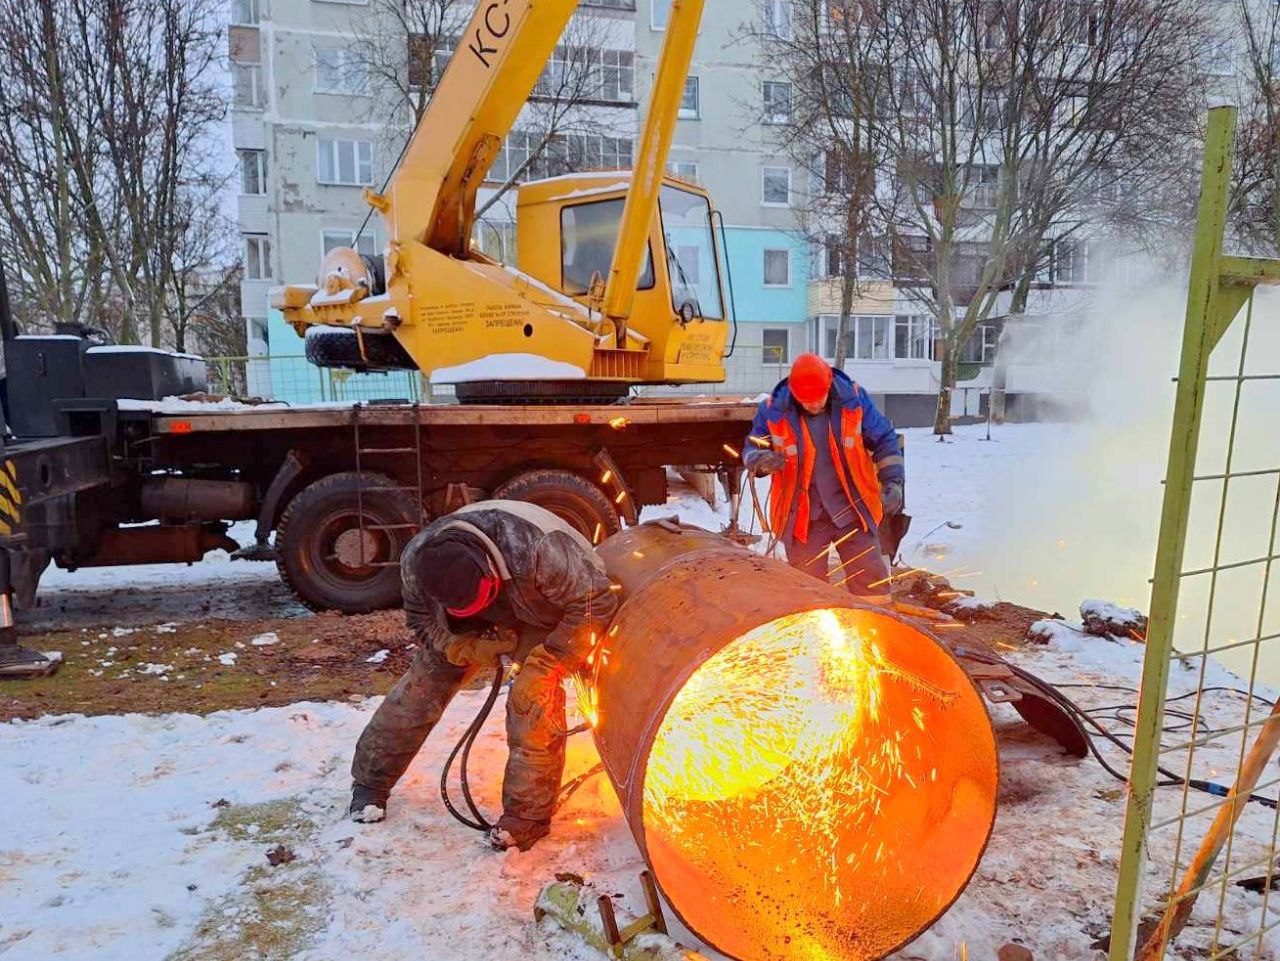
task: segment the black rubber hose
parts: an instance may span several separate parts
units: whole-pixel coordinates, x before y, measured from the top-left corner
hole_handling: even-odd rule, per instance
[[[450,815],[461,824],[475,831],[486,832],[495,827],[482,814],[475,803],[470,791],[467,767],[470,751],[493,710],[504,682],[504,673],[500,660],[495,666],[494,681],[489,694],[480,711],[451,752],[441,773],[440,790],[443,803]],[[462,759],[460,779],[465,802],[474,820],[464,815],[454,804],[450,796],[448,781],[460,754]]]

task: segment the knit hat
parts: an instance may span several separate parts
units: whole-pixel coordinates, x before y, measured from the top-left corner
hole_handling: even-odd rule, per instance
[[[490,606],[497,596],[501,581],[495,576],[487,551],[477,539],[463,532],[451,531],[428,544],[421,554],[418,575],[422,591],[444,606],[450,614],[459,617],[475,616]]]
[[[796,358],[789,377],[789,385],[792,396],[800,404],[814,404],[825,401],[831,389],[833,378],[832,368],[817,354],[805,353]]]

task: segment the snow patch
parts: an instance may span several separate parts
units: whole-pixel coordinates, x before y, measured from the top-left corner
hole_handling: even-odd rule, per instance
[[[379,651],[373,655],[366,659],[366,663],[373,664],[384,664],[388,659],[391,652],[385,649]]]
[[[1077,652],[1082,650],[1086,642],[1092,640],[1085,633],[1082,625],[1059,620],[1042,620],[1034,623],[1028,630],[1027,638],[1031,642],[1047,646],[1051,650],[1059,652]]]
[[[277,633],[273,632],[269,632],[253,638],[250,642],[252,646],[259,647],[264,647],[273,646],[279,643],[279,637]]]
[[[217,661],[224,666],[233,667],[237,664],[238,655],[233,652],[220,654]]]
[[[584,380],[587,372],[575,365],[525,353],[491,354],[475,361],[452,367],[438,369],[431,374],[432,385],[460,384],[496,380]]]

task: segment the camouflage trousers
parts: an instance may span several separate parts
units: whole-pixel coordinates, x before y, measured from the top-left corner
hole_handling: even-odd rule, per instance
[[[554,811],[565,764],[565,670],[539,646],[541,639],[522,634],[517,660],[523,664],[507,701],[506,728],[509,752],[503,783],[504,814],[531,821],[549,821]],[[489,665],[455,666],[433,648],[424,647],[372,718],[358,742],[352,769],[353,781],[373,790],[389,793],[405,773],[452,699]]]

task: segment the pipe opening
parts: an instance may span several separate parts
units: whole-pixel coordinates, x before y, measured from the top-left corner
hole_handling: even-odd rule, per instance
[[[986,707],[959,666],[936,642],[900,621],[868,610],[835,608],[783,616],[738,636],[700,664],[675,695],[650,741],[644,765],[640,836],[660,887],[690,929],[719,950],[743,961],[863,961],[883,957],[927,929],[964,889],[977,865],[994,820],[998,765]]]

